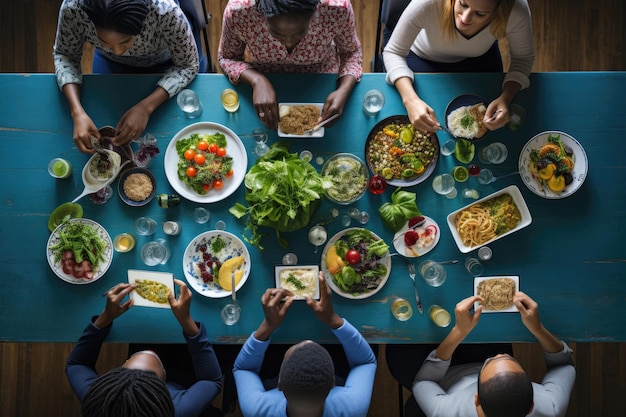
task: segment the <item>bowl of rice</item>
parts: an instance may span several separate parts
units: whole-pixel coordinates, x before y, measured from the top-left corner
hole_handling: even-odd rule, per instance
[[[118,183],[118,193],[122,201],[128,205],[137,207],[146,205],[154,198],[156,191],[156,181],[153,175],[148,169],[136,167],[125,171],[120,175]]]
[[[484,98],[477,95],[465,94],[456,97],[450,101],[446,109],[445,116],[445,120],[446,126],[452,135],[456,138],[471,140],[476,141],[484,137],[489,131],[482,121],[488,104]]]

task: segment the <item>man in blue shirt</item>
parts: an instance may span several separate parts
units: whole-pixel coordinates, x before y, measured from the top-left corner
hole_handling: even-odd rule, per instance
[[[293,300],[290,292],[284,289],[270,288],[264,293],[261,300],[265,318],[258,328],[248,339],[242,348],[234,364],[234,374],[241,410],[245,417],[274,417],[287,416],[291,417],[352,416],[366,416],[369,408],[376,369],[376,359],[372,350],[360,333],[346,320],[337,315],[333,308],[330,289],[326,284],[322,273],[320,273],[320,300],[306,299],[307,304],[321,322],[329,326],[343,347],[350,369],[343,386],[335,385],[335,374],[332,359],[326,350],[314,341],[306,340],[291,347],[287,350],[280,368],[277,387],[266,389],[260,376],[260,372],[271,335],[282,323]]]
[[[123,365],[102,376],[98,376],[95,366],[102,345],[111,329],[114,320],[129,309],[133,304],[133,300],[121,301],[136,288],[136,284],[120,283],[108,291],[105,309],[99,316],[92,318],[67,360],[66,374],[74,392],[81,403],[84,415],[104,415],[108,412],[119,415],[120,408],[131,414],[141,399],[133,397],[145,393],[151,399],[145,403],[153,406],[159,396],[154,379],[161,380],[161,385],[165,385],[171,397],[168,402],[173,405],[176,417],[198,416],[209,409],[213,400],[221,390],[222,376],[220,367],[203,324],[193,320],[190,314],[191,292],[185,283],[179,280],[174,281],[180,288],[180,295],[177,300],[171,292],[168,299],[175,317],[181,325],[193,366],[196,381],[190,386],[184,386],[180,383],[166,378],[166,371],[158,355],[153,350],[145,350],[134,353]],[[94,414],[85,414],[85,408],[92,410],[102,410]],[[137,382],[137,370],[141,370],[140,376],[144,382]]]

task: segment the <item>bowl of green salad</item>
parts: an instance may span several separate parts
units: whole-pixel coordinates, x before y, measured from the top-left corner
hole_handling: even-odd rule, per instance
[[[345,205],[353,203],[362,197],[366,191],[368,182],[368,174],[367,167],[361,159],[350,153],[339,153],[334,155],[326,161],[321,171],[321,176],[332,183],[332,186],[327,188],[325,192],[326,197],[335,203]]]

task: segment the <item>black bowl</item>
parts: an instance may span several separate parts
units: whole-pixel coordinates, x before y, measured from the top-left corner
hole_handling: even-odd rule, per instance
[[[148,169],[135,167],[123,171],[119,176],[118,187],[118,193],[122,201],[128,205],[136,207],[143,206],[149,203],[154,197],[156,193],[156,181],[152,173]],[[151,182],[153,187],[151,192],[146,199],[140,201],[136,201],[129,198],[126,194],[124,190],[124,183],[128,176],[135,173],[139,173],[147,175]]]
[[[450,113],[459,108],[464,107],[472,106],[479,103],[484,104],[486,108],[488,105],[487,101],[482,97],[477,95],[469,94],[464,94],[456,97],[449,102],[446,109],[445,114],[445,124],[449,131],[451,131],[450,127],[448,124],[448,117]],[[458,136],[454,136],[455,138],[460,139],[465,139],[470,141],[475,142],[485,137],[491,131],[487,130],[487,131],[483,136],[479,137],[475,137],[469,138]]]

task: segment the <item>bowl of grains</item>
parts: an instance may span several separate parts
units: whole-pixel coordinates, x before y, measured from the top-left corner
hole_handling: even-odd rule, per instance
[[[322,127],[310,134],[306,134],[305,131],[314,128],[318,123],[323,105],[323,103],[279,103],[279,119],[278,136],[289,138],[320,138],[324,136],[324,128]]]
[[[518,311],[513,302],[514,294],[519,291],[519,276],[495,276],[491,277],[474,277],[474,294],[483,298],[482,303],[477,301],[474,306],[475,310],[481,303],[483,306],[483,313],[514,312]]]
[[[147,204],[154,198],[156,191],[156,182],[152,173],[148,169],[135,167],[125,171],[120,175],[118,185],[118,193],[122,201],[131,206],[143,206]]]

